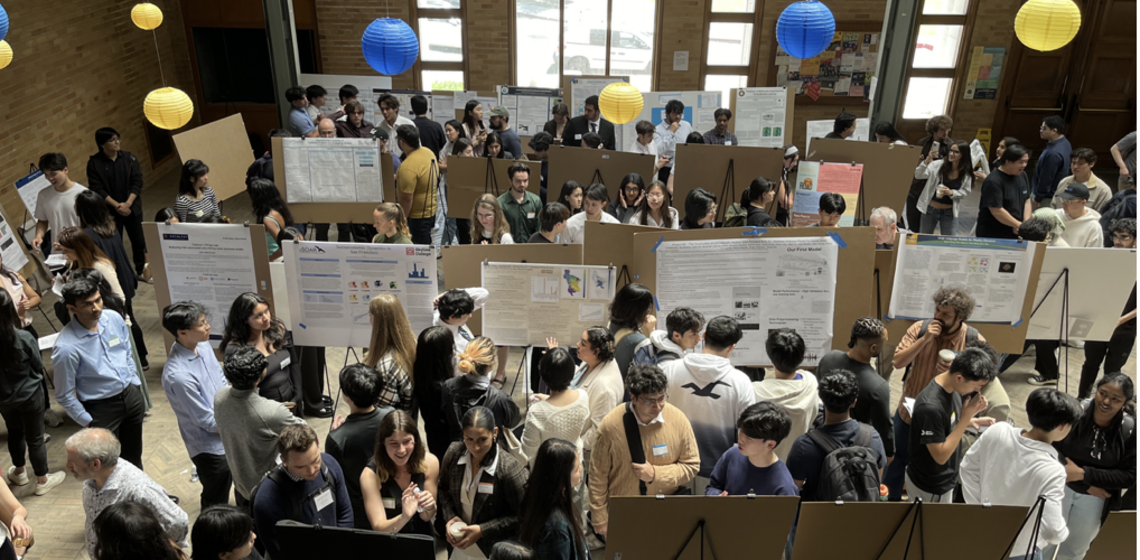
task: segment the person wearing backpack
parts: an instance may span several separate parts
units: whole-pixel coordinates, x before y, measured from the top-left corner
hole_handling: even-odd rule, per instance
[[[695,350],[701,342],[704,319],[702,314],[688,307],[679,307],[670,312],[666,319],[666,330],[653,330],[648,339],[640,343],[634,351],[634,364],[643,364],[658,365],[664,368],[666,363],[679,359],[686,354]]]
[[[966,348],[954,358],[947,371],[936,376],[919,395],[915,402],[909,439],[910,456],[905,475],[907,494],[912,501],[919,498],[928,503],[950,503],[958,477],[960,445],[963,436],[968,428],[980,431],[982,427],[994,425],[994,418],[976,416],[988,407],[988,400],[979,392],[997,373],[992,357],[980,348]]]
[[[1137,193],[1135,186],[1131,185],[1118,191],[1100,210],[1100,223],[1103,234],[1104,247],[1108,248],[1113,247],[1112,229],[1116,221],[1125,218],[1137,219],[1136,209]]]
[[[890,401],[890,386],[888,381],[883,379],[870,364],[872,357],[879,354],[888,337],[888,332],[882,321],[873,317],[862,317],[853,324],[848,345],[849,351],[833,350],[824,355],[820,360],[816,371],[817,377],[822,378],[836,370],[846,370],[855,374],[859,389],[857,404],[852,410],[851,416],[860,422],[872,425],[879,434],[888,458],[893,457],[895,448]]]
[[[609,329],[613,335],[615,343],[615,358],[623,381],[627,376],[628,370],[634,361],[635,350],[648,337],[643,333],[652,333],[656,326],[655,299],[651,291],[641,283],[631,282],[618,290],[609,308]]]

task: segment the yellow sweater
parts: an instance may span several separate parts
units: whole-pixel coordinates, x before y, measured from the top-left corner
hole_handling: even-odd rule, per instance
[[[647,462],[655,467],[655,480],[647,485],[647,495],[671,495],[682,485],[693,479],[699,471],[700,459],[696,441],[689,421],[682,411],[667,402],[662,413],[664,422],[639,427],[642,445]],[[639,496],[639,481],[632,468],[632,460],[625,435],[623,420],[626,408],[623,403],[607,414],[599,426],[595,443],[591,455],[589,486],[589,497],[593,523],[597,525],[608,523],[608,503],[611,496]],[[664,455],[655,456],[653,446],[666,445]]]

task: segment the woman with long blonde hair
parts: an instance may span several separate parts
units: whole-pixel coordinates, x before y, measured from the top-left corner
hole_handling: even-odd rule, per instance
[[[398,298],[391,294],[381,294],[372,298],[369,304],[369,316],[372,332],[368,353],[363,363],[380,371],[384,385],[376,404],[378,406],[389,406],[400,410],[412,412],[413,408],[413,392],[412,373],[415,361],[416,338],[411,328],[403,307]]]
[[[441,403],[452,441],[459,441],[462,436],[461,420],[468,409],[477,406],[483,406],[493,411],[497,425],[504,430],[508,430],[518,425],[522,419],[519,408],[505,392],[490,383],[490,377],[496,370],[498,363],[497,349],[491,339],[484,337],[478,337],[468,343],[465,349],[457,355],[457,369],[462,375],[449,379],[443,386],[441,394]]]
[[[402,207],[397,204],[389,202],[383,203],[376,207],[373,213],[374,219],[374,227],[377,233],[371,242],[382,244],[412,244],[409,227]]]
[[[475,244],[513,244],[514,241],[510,232],[510,228],[501,206],[493,194],[483,194],[478,198],[473,207],[471,222],[471,238]]]

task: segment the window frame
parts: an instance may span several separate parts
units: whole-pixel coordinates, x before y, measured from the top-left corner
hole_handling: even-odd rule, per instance
[[[414,89],[426,91],[428,86],[423,83],[422,71],[459,71],[463,73],[463,89],[470,90],[468,31],[467,7],[470,0],[460,0],[460,9],[450,9],[418,8],[418,0],[409,0],[409,16],[418,41],[421,37],[419,25],[420,18],[431,19],[459,19],[462,31],[461,36],[461,44],[462,60],[457,62],[431,61],[424,61],[422,52],[417,57],[412,69]],[[514,33],[512,24],[510,31],[512,38]],[[513,52],[511,58],[513,65]]]
[[[755,87],[757,80],[761,39],[759,34],[762,28],[762,17],[765,6],[763,0],[757,0],[753,12],[712,12],[713,1],[707,1],[704,20],[702,48],[700,52],[700,68],[699,83],[702,91],[708,75],[746,76],[747,87]],[[748,64],[727,66],[719,65],[709,65],[707,60],[710,42],[711,23],[743,23],[752,24],[752,41]]]
[[[901,86],[901,93],[895,117],[896,123],[924,121],[928,119],[904,119],[903,115],[912,78],[948,78],[952,79],[945,115],[955,115],[960,95],[960,87],[968,71],[975,18],[982,0],[969,0],[965,15],[923,15],[926,0],[919,0],[916,4],[916,15],[912,30],[912,38],[907,56],[907,63]],[[962,27],[962,39],[958,48],[955,68],[915,68],[914,64],[919,30],[922,25],[956,25]]]

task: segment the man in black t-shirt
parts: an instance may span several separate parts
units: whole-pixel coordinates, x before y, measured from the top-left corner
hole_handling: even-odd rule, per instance
[[[1029,154],[1027,149],[1020,145],[1015,144],[1006,148],[1001,157],[1001,166],[990,173],[983,183],[982,187],[976,233],[976,237],[1011,239],[1016,239],[1021,222],[1031,217],[1030,186],[1024,171],[1029,161]]]
[[[858,398],[850,413],[851,418],[870,425],[878,432],[888,460],[894,457],[894,431],[892,421],[893,410],[889,383],[878,374],[875,368],[870,365],[871,358],[879,355],[889,333],[881,321],[873,317],[862,317],[856,321],[852,328],[848,351],[832,350],[819,361],[817,375],[820,380],[836,370],[847,370],[855,375],[858,385]]]
[[[988,401],[978,392],[997,375],[993,358],[981,349],[965,348],[953,361],[948,372],[937,375],[916,399],[912,414],[909,446],[910,454],[905,476],[906,490],[911,501],[920,498],[927,503],[950,503],[958,476],[959,461],[959,445],[966,429],[972,427],[976,430],[994,424],[994,418],[974,417],[988,407]]]

